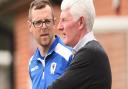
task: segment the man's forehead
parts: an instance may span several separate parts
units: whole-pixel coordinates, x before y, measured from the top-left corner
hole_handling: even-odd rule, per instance
[[[69,10],[64,10],[63,12],[62,10],[60,17],[71,18],[72,18],[72,16]]]

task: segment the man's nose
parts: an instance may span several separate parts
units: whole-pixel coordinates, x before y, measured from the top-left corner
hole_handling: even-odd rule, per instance
[[[45,23],[42,23],[42,28],[47,28],[47,27]]]

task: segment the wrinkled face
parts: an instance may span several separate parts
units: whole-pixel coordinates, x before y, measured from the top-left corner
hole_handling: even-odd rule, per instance
[[[70,46],[73,47],[76,45],[79,40],[79,36],[80,38],[79,33],[79,28],[78,21],[75,21],[70,13],[70,11],[68,10],[64,10],[66,11],[62,11],[60,16],[60,20],[58,26],[58,28],[62,33],[63,40],[65,44]]]
[[[46,47],[50,45],[51,45],[51,44],[53,40],[53,32],[55,28],[53,20],[51,8],[47,5],[45,8],[39,9],[35,9],[37,10],[32,9],[31,14],[30,30],[30,31],[36,40],[38,44],[44,47]]]

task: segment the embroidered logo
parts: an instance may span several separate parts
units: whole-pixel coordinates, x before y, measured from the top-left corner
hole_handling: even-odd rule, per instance
[[[57,65],[54,61],[51,65],[51,69],[50,67],[51,74],[55,74],[54,73],[56,69],[56,65]]]
[[[32,72],[38,69],[40,67],[36,66],[32,68],[31,67],[31,72]]]

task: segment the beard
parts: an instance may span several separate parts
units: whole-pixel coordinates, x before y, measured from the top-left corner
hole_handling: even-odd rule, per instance
[[[45,37],[40,37],[39,41],[37,42],[43,47],[48,47],[52,44],[53,38],[53,36],[47,36]]]

